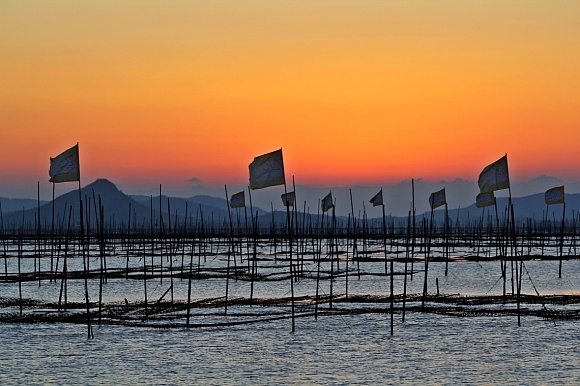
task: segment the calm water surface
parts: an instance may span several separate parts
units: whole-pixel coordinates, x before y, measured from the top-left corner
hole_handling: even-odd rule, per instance
[[[288,320],[240,327],[185,330],[165,330],[108,326],[94,327],[95,340],[86,340],[86,327],[79,325],[0,325],[0,345],[2,349],[0,381],[2,385],[31,384],[276,384],[563,384],[571,385],[580,383],[580,322],[572,321],[553,323],[530,317],[523,318],[521,327],[510,317],[459,318],[412,313],[404,324],[397,322],[394,337],[390,336],[387,327],[387,316],[374,314],[297,320],[297,332],[291,334]]]
[[[571,385],[580,384],[580,321],[547,321],[534,317],[523,317],[520,328],[514,316],[490,317],[456,317],[408,312],[405,324],[396,314],[394,336],[390,336],[388,314],[371,314],[298,318],[294,334],[288,319],[223,328],[175,329],[159,329],[118,326],[94,326],[94,340],[86,340],[86,326],[65,324],[0,324],[0,385],[43,384],[159,384],[256,385],[319,384],[458,384]],[[429,267],[429,292],[434,292],[436,278],[443,294],[482,295],[503,293],[498,262],[451,264],[448,277],[444,277],[444,263],[434,263]],[[558,279],[558,262],[531,261],[526,263],[522,291],[529,294],[579,293],[580,289],[580,262],[564,261],[563,277]],[[142,282],[122,279],[111,281],[104,287],[104,301],[142,301],[143,295]],[[353,294],[385,294],[388,287],[384,276],[366,276],[359,280],[351,276],[348,290]],[[59,283],[31,282],[23,285],[23,297],[50,300],[58,299]],[[193,288],[194,298],[223,296],[224,280],[196,281]],[[287,296],[289,284],[282,282],[256,283],[255,296]],[[148,285],[149,299],[157,299],[168,287],[169,281],[151,280]],[[315,293],[315,280],[303,280],[296,284],[296,295]],[[230,283],[230,295],[248,297],[248,283],[239,281]],[[0,285],[0,297],[18,297],[18,287],[13,282]],[[419,272],[409,284],[409,293],[421,293],[424,275]],[[82,282],[70,282],[70,299],[83,300]],[[175,280],[175,298],[185,299],[188,281]],[[343,277],[335,282],[334,290],[344,294],[346,284]],[[93,281],[88,288],[94,302],[99,285]],[[395,281],[395,293],[401,293],[403,280],[399,276]],[[380,271],[382,262],[375,267],[364,266],[369,271]],[[226,316],[219,321],[233,321],[237,316]],[[328,283],[323,283],[321,293],[328,293]],[[197,315],[195,322],[203,322],[204,316]],[[395,270],[400,272],[404,268],[396,263]],[[244,312],[233,307],[230,313]],[[349,307],[339,303],[337,307]]]

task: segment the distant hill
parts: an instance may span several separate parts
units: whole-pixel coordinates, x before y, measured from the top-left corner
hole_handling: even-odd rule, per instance
[[[523,197],[512,198],[515,218],[520,223],[529,219],[535,219],[537,222],[545,218],[547,212],[547,218],[552,221],[561,222],[564,205],[562,204],[547,206],[544,200],[544,192]],[[466,208],[462,208],[449,210],[449,218],[454,221],[458,220],[464,223],[475,220],[480,220],[484,211],[484,208],[478,208],[473,204]],[[577,218],[580,211],[580,194],[565,194],[566,207],[565,218],[567,222]],[[501,219],[505,218],[508,206],[508,198],[504,197],[497,198],[498,216]],[[495,222],[495,209],[493,206],[485,207],[486,221],[488,216]],[[441,207],[436,209],[434,218],[438,221],[442,221],[444,217],[444,211]],[[430,216],[430,212],[427,212],[418,216]]]
[[[149,209],[131,199],[118,190],[116,186],[106,179],[99,179],[81,189],[81,195],[86,218],[93,228],[96,223],[99,200],[104,208],[104,217],[109,221],[127,219],[129,204],[131,204],[131,209],[135,214],[135,220],[145,218],[145,213],[149,219]],[[80,223],[79,198],[79,192],[75,190],[62,195],[54,199],[54,219],[56,228],[66,228],[70,212],[71,227],[78,227]],[[4,217],[4,227],[11,229],[21,228],[23,218],[25,227],[30,228],[35,226],[38,210],[35,206],[23,212],[12,212]],[[40,208],[40,222],[42,229],[50,229],[52,222],[52,202],[45,202]]]
[[[169,208],[171,211],[171,215],[183,217],[187,206],[187,210],[190,215],[193,213],[194,217],[197,217],[196,213],[199,211],[201,206],[204,217],[209,214],[213,213],[218,215],[218,217],[227,216],[227,206],[225,199],[207,196],[197,196],[189,198],[173,197],[169,197],[165,195],[161,195],[161,201],[159,196],[129,196],[136,201],[158,212],[160,207],[164,215],[168,214]]]
[[[25,210],[35,208],[37,208],[38,204],[38,200],[34,199],[4,198],[0,198],[0,205],[3,216],[11,212],[18,212],[22,213],[23,208]],[[41,200],[40,205],[46,204],[46,201]]]
[[[83,203],[85,224],[89,223],[92,229],[96,229],[98,214],[102,205],[105,224],[110,229],[121,229],[126,230],[130,219],[131,227],[136,230],[148,229],[152,226],[158,231],[161,223],[166,231],[171,220],[171,227],[184,224],[187,210],[187,220],[190,227],[203,219],[206,225],[213,221],[214,226],[221,226],[227,223],[228,214],[226,199],[207,196],[197,196],[189,198],[158,196],[129,196],[120,191],[113,183],[106,179],[98,179],[80,190]],[[23,219],[26,229],[33,230],[36,226],[38,208],[36,200],[28,199],[23,199],[16,205],[9,205],[12,210],[3,212],[3,226],[8,229],[20,229]],[[71,227],[76,228],[80,227],[79,192],[75,190],[55,198],[54,207],[55,228],[66,229],[70,213]],[[43,201],[40,207],[40,220],[42,229],[46,230],[51,229],[52,219],[52,202]],[[260,208],[255,208],[261,214],[267,213]],[[22,203],[27,203],[23,212]],[[232,211],[234,218],[236,212]]]
[[[120,191],[113,183],[105,179],[99,179],[81,189],[81,194],[84,209],[85,224],[89,223],[92,229],[96,229],[98,215],[100,204],[104,208],[103,212],[105,222],[109,230],[126,230],[130,220],[132,230],[148,229],[152,226],[158,231],[161,224],[167,230],[171,220],[171,227],[182,226],[186,218],[190,227],[196,225],[203,219],[204,224],[227,228],[229,224],[227,203],[225,199],[203,195],[186,198],[160,196],[129,196]],[[1,199],[3,224],[5,229],[20,229],[23,218],[25,227],[30,230],[34,230],[37,223],[38,202],[33,199]],[[547,214],[549,220],[561,221],[563,205],[553,205],[547,208],[544,199],[544,193],[523,197],[513,198],[515,218],[520,222],[530,219],[540,220]],[[54,216],[56,228],[66,229],[70,212],[72,228],[77,228],[80,224],[78,191],[71,191],[56,198],[54,204],[55,212]],[[461,224],[473,223],[480,220],[484,210],[471,205],[465,208],[449,209],[449,217],[455,224],[458,220]],[[254,208],[254,215],[257,211],[259,224],[262,229],[267,229],[274,223],[277,228],[286,227],[286,211],[269,212],[259,208]],[[580,212],[580,194],[566,194],[566,221],[577,219]],[[40,212],[40,223],[43,230],[50,229],[52,222],[52,202],[41,201]],[[315,229],[321,225],[322,215],[305,214],[298,210],[297,215],[301,225],[308,229]],[[243,228],[247,220],[250,225],[251,212],[249,208],[231,209],[232,218],[235,228],[239,222]],[[501,220],[506,216],[508,198],[497,198],[498,215]],[[371,217],[368,211],[367,225],[379,228],[383,221],[376,215],[378,211],[373,211]],[[407,217],[389,217],[387,222],[396,226],[406,226]],[[495,207],[485,207],[486,220],[495,221]],[[444,217],[444,210],[437,208],[434,213],[434,221],[441,222]],[[345,216],[337,216],[338,227],[346,227],[350,218]],[[430,212],[416,213],[416,219],[429,218]],[[330,211],[325,216],[328,225],[330,217]]]

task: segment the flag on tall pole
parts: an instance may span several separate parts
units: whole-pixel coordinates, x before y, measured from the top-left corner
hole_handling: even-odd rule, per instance
[[[78,143],[77,144],[54,158],[50,158],[50,166],[49,173],[50,177],[49,181],[55,183],[78,181],[80,181],[80,169]]]
[[[238,208],[245,207],[245,199],[244,190],[240,192],[232,195],[230,201],[230,207],[233,208]]]
[[[488,206],[494,205],[495,203],[495,197],[493,191],[489,192],[487,192],[481,193],[476,196],[476,207],[478,208],[482,208]]]
[[[491,192],[492,191],[505,189],[510,187],[509,178],[507,159],[507,154],[500,159],[484,168],[479,177],[478,183],[481,193]]]
[[[545,201],[547,205],[556,204],[561,204],[565,202],[564,186],[558,186],[560,187],[555,187],[547,190],[545,193]]]
[[[446,204],[446,201],[445,188],[442,189],[436,192],[431,193],[430,197],[429,198],[429,203],[431,207],[431,209],[434,209],[438,207]]]
[[[378,206],[382,206],[383,204],[383,193],[382,189],[370,199],[370,203],[374,204],[373,205],[373,207]]]
[[[295,192],[293,191],[291,192],[285,193],[281,195],[281,198],[284,206],[294,206],[295,200]]]
[[[284,190],[287,194],[282,152],[282,148],[281,149],[255,157],[249,167],[250,190],[259,189],[279,185],[284,185]],[[287,220],[289,255],[290,262],[289,266],[290,270],[291,296],[292,324],[292,332],[295,332],[295,316],[294,293],[294,271],[292,259],[292,229],[290,215],[289,206],[286,206]]]
[[[334,207],[332,196],[332,194],[330,191],[329,194],[324,197],[321,203],[321,206],[324,213],[333,207]]]
[[[285,184],[285,178],[283,162],[282,149],[274,151],[254,158],[253,162],[249,165],[250,183],[250,189],[260,189],[272,186],[281,185]]]

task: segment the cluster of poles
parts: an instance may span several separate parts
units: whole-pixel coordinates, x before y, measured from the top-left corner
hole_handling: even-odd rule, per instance
[[[508,292],[509,268],[511,268],[511,294],[517,296],[518,311],[524,260],[528,258],[547,258],[560,259],[560,277],[562,260],[577,256],[577,226],[579,218],[566,222],[528,220],[517,225],[513,218],[513,206],[506,210],[502,217],[483,212],[481,219],[462,224],[449,218],[446,204],[444,222],[435,222],[433,209],[428,217],[417,218],[415,210],[409,211],[406,223],[400,224],[386,217],[382,205],[382,218],[369,220],[366,214],[355,216],[351,199],[351,211],[346,222],[337,220],[333,206],[314,217],[297,210],[296,205],[287,206],[286,221],[279,224],[274,216],[268,224],[261,224],[251,205],[249,219],[246,209],[228,207],[228,218],[214,221],[213,214],[204,214],[200,205],[194,220],[190,209],[186,206],[184,214],[171,216],[171,200],[167,197],[167,219],[162,214],[161,185],[159,197],[159,218],[154,218],[152,197],[149,224],[138,226],[132,218],[132,209],[129,203],[127,221],[118,224],[106,220],[107,211],[95,193],[82,195],[79,185],[79,215],[75,216],[75,205],[70,205],[66,217],[55,219],[49,229],[40,225],[40,216],[36,216],[35,225],[22,223],[18,229],[5,228],[0,208],[0,231],[5,272],[0,282],[19,284],[20,316],[24,317],[24,302],[22,296],[22,283],[28,281],[60,282],[58,308],[64,310],[68,307],[68,280],[83,281],[88,337],[93,338],[92,323],[100,321],[103,309],[103,287],[109,279],[142,280],[144,295],[144,319],[148,318],[167,296],[174,303],[174,279],[187,279],[186,326],[191,326],[192,280],[225,277],[224,315],[228,315],[230,280],[250,280],[249,303],[254,302],[254,282],[268,277],[263,273],[271,267],[270,262],[282,263],[274,274],[276,280],[289,279],[292,331],[295,331],[296,310],[294,284],[303,279],[316,279],[314,318],[318,317],[322,296],[319,292],[322,281],[328,281],[329,293],[323,300],[333,307],[333,281],[342,276],[346,284],[344,297],[349,298],[348,281],[361,277],[361,263],[384,263],[383,271],[362,272],[388,278],[385,287],[389,289],[390,330],[393,335],[394,307],[393,278],[398,275],[403,275],[402,313],[404,322],[408,279],[422,269],[424,282],[421,305],[428,301],[428,274],[430,261],[444,261],[446,276],[449,262],[459,260],[457,250],[470,250],[461,259],[500,260],[504,297]],[[147,283],[152,280],[170,280],[167,290],[155,303],[148,299]],[[205,263],[216,256],[227,257],[227,266],[208,270],[203,268]],[[95,278],[99,280],[98,304],[91,304],[88,283]],[[108,259],[125,258],[125,268],[108,268]],[[394,261],[405,263],[401,273],[394,270]],[[8,270],[9,260],[17,260],[16,271]],[[23,261],[33,268],[24,273],[20,267]],[[91,267],[91,259],[99,261],[97,267]],[[305,264],[313,264],[314,269],[305,270]],[[540,249],[541,256],[532,255]],[[279,269],[288,269],[285,275]],[[136,260],[143,264],[137,267]]]
[[[171,200],[167,198],[167,218],[163,217],[161,186],[159,193],[159,218],[154,216],[152,195],[149,224],[144,220],[138,225],[129,203],[127,221],[118,223],[107,221],[107,213],[100,196],[81,193],[78,144],[51,160],[50,176],[53,183],[52,219],[50,228],[41,226],[40,201],[34,224],[24,224],[24,214],[19,229],[5,228],[0,205],[0,234],[3,250],[5,283],[17,282],[19,287],[19,317],[24,318],[22,283],[26,281],[60,281],[58,309],[68,309],[68,280],[82,280],[86,313],[87,336],[91,340],[93,320],[100,322],[103,314],[103,287],[110,278],[142,280],[144,293],[143,320],[151,318],[166,296],[174,304],[174,279],[187,280],[186,327],[191,327],[192,280],[225,278],[224,315],[228,315],[230,280],[246,280],[250,282],[249,305],[260,300],[254,298],[254,282],[261,280],[289,280],[292,332],[295,331],[296,308],[295,283],[307,279],[316,280],[313,316],[318,318],[321,301],[333,308],[334,294],[333,283],[338,276],[345,279],[345,298],[349,299],[349,275],[360,279],[362,274],[387,278],[391,336],[394,328],[394,276],[403,277],[402,318],[404,323],[408,281],[419,271],[424,271],[421,307],[428,301],[429,261],[445,262],[445,277],[449,269],[449,262],[463,259],[500,261],[503,295],[507,296],[508,268],[511,268],[511,295],[517,297],[518,323],[520,325],[520,300],[524,263],[527,258],[560,258],[560,275],[562,259],[577,255],[576,234],[579,217],[566,224],[563,217],[560,226],[546,218],[539,223],[534,220],[516,224],[511,197],[504,215],[500,218],[495,200],[495,224],[489,213],[486,222],[485,203],[481,219],[462,224],[449,218],[444,189],[430,196],[431,211],[429,217],[417,218],[413,181],[411,206],[406,221],[396,224],[393,218],[386,219],[381,191],[371,199],[372,206],[382,206],[382,217],[370,221],[366,214],[355,216],[351,191],[350,202],[351,209],[346,222],[337,220],[331,193],[319,201],[317,216],[307,215],[306,202],[301,213],[297,210],[295,190],[288,192],[284,175],[281,149],[255,158],[250,167],[250,215],[248,219],[243,191],[230,197],[225,186],[228,218],[215,219],[200,208],[185,208],[185,213],[171,217]],[[251,190],[284,184],[285,221],[278,223],[272,207],[272,220],[262,224],[252,205]],[[484,169],[479,181],[482,194],[509,187],[506,156]],[[68,215],[55,219],[54,183],[78,181],[78,206],[69,205]],[[155,303],[148,299],[148,280],[169,280],[169,287]],[[96,306],[90,302],[89,280],[99,279],[98,311],[91,311]],[[445,205],[445,216],[442,222],[435,221],[434,208]],[[113,258],[125,258],[125,267],[108,268],[108,263]],[[226,258],[226,266],[206,267],[207,261]],[[22,272],[22,262],[33,258],[32,271]],[[320,292],[322,281],[328,281],[329,293],[323,298]],[[361,264],[372,263],[373,271],[361,271]],[[17,259],[17,270],[8,270],[8,262]],[[394,262],[405,263],[402,272],[395,271]],[[98,266],[90,268],[93,259],[98,257]],[[542,256],[531,255],[539,249]],[[470,253],[458,254],[459,249]]]

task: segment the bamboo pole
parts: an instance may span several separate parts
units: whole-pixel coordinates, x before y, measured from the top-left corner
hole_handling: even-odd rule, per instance
[[[424,308],[427,295],[428,275],[428,267],[430,255],[430,250],[432,239],[433,219],[433,215],[434,211],[432,205],[431,207],[429,229],[429,231],[425,249],[425,262],[424,283],[423,288],[422,305]],[[425,231],[425,219],[423,219],[423,228]]]
[[[18,238],[18,258],[17,262],[18,270],[18,275],[19,299],[19,312],[21,318],[23,315],[23,309],[22,286],[21,265],[21,261],[23,253],[23,249],[24,227],[24,207],[22,213],[22,221]]]
[[[192,237],[190,258],[189,267],[188,283],[187,302],[186,326],[186,327],[190,327],[191,304],[192,283],[193,275],[193,258],[195,247],[195,237]]]
[[[40,237],[41,239],[41,226],[40,203],[40,183],[41,182],[37,181],[37,212],[36,243],[35,247],[36,251],[35,264],[35,272],[38,268],[38,284],[40,288],[41,282],[41,265],[40,267],[41,257],[40,248],[41,242]],[[36,258],[38,261],[38,266],[36,263]]]
[[[559,253],[560,257],[559,266],[559,279],[561,279],[562,275],[562,266],[563,252],[564,238],[565,218],[566,203],[564,201],[563,205],[562,218],[561,222],[560,237]]]
[[[320,280],[321,259],[322,239],[322,230],[324,229],[325,211],[322,211],[322,219],[319,224],[320,224],[320,228],[318,241],[317,246],[317,266],[316,287],[316,291],[315,300],[316,298],[315,307],[315,319],[317,319],[318,315],[319,298]],[[320,215],[321,202],[318,199],[318,203],[317,222]]]
[[[229,230],[229,237],[227,257],[226,285],[225,292],[224,316],[227,316],[228,300],[229,285],[230,269],[230,262],[231,254],[233,246],[233,226],[231,214],[229,198],[226,184],[224,186],[225,190],[226,200],[228,210],[229,224],[230,225]]]
[[[170,281],[171,293],[170,291],[171,299],[171,304],[174,304],[174,291],[173,268],[173,241],[172,236],[173,238],[171,223],[171,214],[170,199],[171,198],[167,197],[168,213],[168,225],[167,246],[169,262],[170,277]]]
[[[411,250],[411,269],[410,278],[411,282],[413,280],[414,268],[414,252],[416,236],[416,222],[415,215],[416,211],[415,204],[415,196],[414,179],[412,179],[412,227]]]
[[[52,282],[53,277],[52,279],[54,252],[54,236],[55,204],[55,184],[53,181],[52,186],[52,213],[51,234],[51,260],[50,271],[49,278],[50,276],[49,282]]]
[[[252,261],[250,272],[251,283],[250,284],[250,301],[253,301],[254,284],[257,266],[257,248],[258,228],[257,223],[258,225],[258,211],[256,211],[256,215],[254,219],[253,209],[253,205],[251,191],[250,187],[248,187],[249,198],[250,204],[251,220],[252,224],[253,248],[252,247],[253,253],[252,258],[251,263]]]
[[[86,304],[86,308],[87,314],[86,313],[87,325],[87,335],[88,339],[94,339],[91,322],[90,303],[88,289],[88,277],[89,273],[88,266],[88,262],[86,258],[86,255],[84,239],[84,232],[83,213],[81,193],[81,183],[79,177],[78,186],[79,201],[80,215],[80,247],[83,261],[84,271],[85,300]]]
[[[410,249],[411,225],[411,214],[412,210],[409,210],[408,215],[407,225],[406,240],[405,257],[404,280],[403,291],[402,314],[402,322],[405,323],[406,309],[406,303],[407,287],[408,269],[409,253]]]
[[[360,272],[360,261],[358,257],[357,240],[357,231],[356,224],[357,226],[354,210],[353,202],[352,193],[350,189],[350,197],[351,211],[353,223],[353,260],[354,260],[356,256],[357,265],[358,279],[360,280],[361,277]]]
[[[68,251],[68,247],[70,231],[70,226],[72,211],[72,204],[69,211],[69,216],[67,228],[67,232],[65,236],[65,244],[63,264],[63,269],[61,285],[61,289],[59,299],[58,308],[60,312],[61,309],[61,301],[64,293],[64,309],[68,308],[67,307],[67,274],[68,268],[67,263]]]
[[[289,208],[290,207],[286,206],[287,218],[287,222],[289,250],[290,279],[291,287],[291,304],[292,326],[292,333],[296,332],[295,331],[295,308],[294,285],[294,273],[293,262],[292,227]],[[287,196],[287,186],[284,180],[284,191]]]

